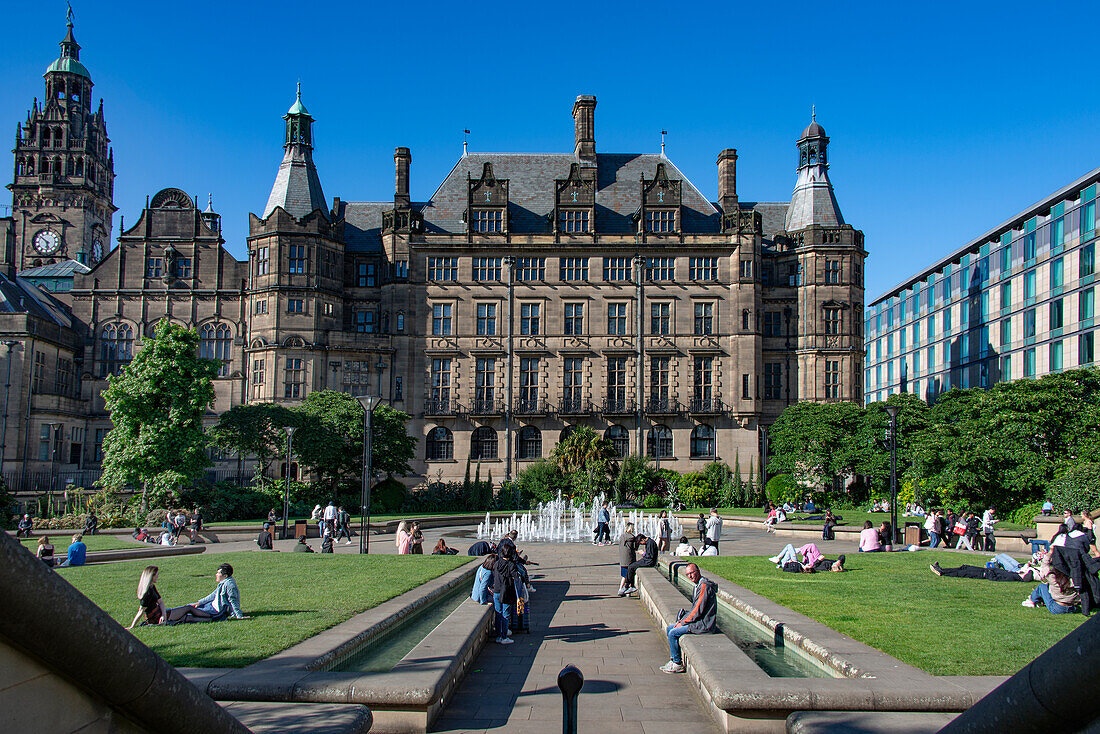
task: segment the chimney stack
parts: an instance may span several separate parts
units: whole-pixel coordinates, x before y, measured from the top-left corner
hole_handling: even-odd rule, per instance
[[[594,132],[594,112],[596,105],[596,98],[592,95],[581,95],[576,98],[573,108],[573,115],[575,123],[575,157],[581,161],[595,163],[596,155]]]
[[[394,154],[395,168],[395,185],[394,202],[396,207],[410,207],[409,178],[411,159],[411,153],[408,147],[397,147]]]
[[[719,172],[719,200],[724,214],[729,214],[738,210],[738,200],[736,186],[736,168],[737,154],[736,149],[725,149],[719,155],[717,161]]]

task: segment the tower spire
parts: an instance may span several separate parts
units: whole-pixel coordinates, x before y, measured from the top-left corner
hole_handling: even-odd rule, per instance
[[[61,58],[71,58],[75,60],[79,60],[79,52],[80,46],[76,41],[73,32],[74,25],[73,20],[74,16],[71,4],[67,3],[66,22],[67,31],[64,39],[60,42],[61,52]]]
[[[284,156],[262,217],[267,218],[277,207],[281,207],[293,216],[301,218],[319,209],[327,218],[325,199],[317,172],[312,159],[312,124],[314,120],[301,100],[301,85],[298,81],[295,101],[284,117],[285,123]]]
[[[845,224],[828,175],[828,158],[827,151],[829,140],[824,129],[816,120],[816,106],[813,105],[811,122],[804,130],[797,144],[799,151],[799,162],[796,186],[786,215],[785,230],[789,232],[801,230],[811,225],[836,226]]]

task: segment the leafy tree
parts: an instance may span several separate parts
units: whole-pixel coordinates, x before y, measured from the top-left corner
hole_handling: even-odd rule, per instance
[[[573,490],[582,497],[590,497],[604,490],[615,473],[617,455],[611,441],[602,437],[593,429],[582,425],[556,444],[551,455],[563,473],[569,477]]]
[[[615,502],[620,502],[626,499],[633,499],[642,497],[653,485],[657,481],[658,477],[649,457],[635,454],[631,454],[621,461],[613,486],[612,497]]]
[[[209,441],[203,429],[203,417],[214,401],[213,379],[219,368],[217,361],[198,358],[198,337],[195,331],[164,320],[156,328],[155,333],[120,373],[108,379],[108,386],[102,394],[113,425],[104,439],[103,473],[99,482],[104,487],[140,486],[142,512],[151,500],[160,505],[180,485],[193,479],[211,464],[205,451]]]
[[[566,493],[571,489],[569,480],[556,463],[548,460],[540,459],[531,463],[518,474],[514,483],[519,494],[524,501],[531,504],[542,502],[547,502],[556,498],[559,492]]]
[[[863,412],[861,407],[852,403],[823,403],[801,402],[789,406],[769,429],[771,459],[768,465],[768,472],[790,474],[798,484],[816,486],[837,476],[853,474],[866,451],[860,445],[858,436]]]
[[[363,434],[364,413],[361,405],[353,396],[329,390],[311,392],[299,407],[292,409],[299,427],[294,436],[295,455],[317,474],[330,493],[335,493],[340,483],[349,483],[362,476]],[[407,474],[411,470],[409,463],[415,455],[416,439],[406,433],[407,414],[381,403],[374,410],[372,417],[372,452],[371,460],[372,478],[381,475]]]
[[[754,463],[752,457],[750,457],[749,466],[749,474],[747,482],[744,489],[743,500],[743,506],[747,507],[756,505],[756,483]]]
[[[238,404],[221,415],[218,422],[211,430],[211,438],[214,444],[223,449],[236,453],[240,456],[254,456],[259,464],[258,481],[263,486],[268,468],[272,461],[281,455],[281,451],[287,439],[283,427],[296,425],[294,413],[286,407],[272,403]]]

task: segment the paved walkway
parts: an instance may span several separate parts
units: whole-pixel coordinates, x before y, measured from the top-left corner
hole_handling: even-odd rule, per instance
[[[544,733],[561,727],[563,701],[557,685],[557,675],[566,664],[576,665],[586,677],[579,701],[580,730],[612,734],[621,732],[666,733],[674,720],[678,729],[701,733],[718,731],[686,678],[663,674],[657,669],[668,660],[668,646],[638,599],[615,597],[619,575],[616,547],[596,547],[580,544],[521,544],[521,549],[541,565],[529,568],[536,591],[532,598],[531,634],[515,633],[516,644],[504,646],[489,642],[434,729],[441,732],[483,732],[504,727],[509,734]]]

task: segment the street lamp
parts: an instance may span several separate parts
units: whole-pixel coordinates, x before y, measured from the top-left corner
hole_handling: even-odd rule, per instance
[[[898,541],[897,512],[897,489],[896,466],[896,446],[898,406],[886,404],[885,408],[890,420],[890,426],[888,430],[888,435],[891,457],[891,504],[890,508],[891,516],[891,546]]]
[[[287,437],[286,462],[286,476],[284,484],[284,502],[283,515],[282,540],[287,539],[288,535],[289,495],[289,490],[292,472],[291,473],[292,459],[292,437],[297,427],[291,426],[283,427]]]
[[[360,554],[369,554],[369,541],[370,485],[372,441],[372,419],[373,411],[381,399],[381,395],[355,396],[364,409],[364,433],[363,444],[361,506]]]
[[[52,505],[54,497],[54,485],[57,472],[56,468],[57,438],[57,432],[63,424],[59,422],[47,422],[50,430],[49,436],[51,452],[50,453],[51,470],[49,497],[50,495],[49,505]]]
[[[11,372],[14,348],[21,343],[15,340],[6,340],[0,343],[7,347],[7,356],[6,379],[4,389],[4,397],[3,422],[0,426],[0,481],[3,481],[3,475],[4,463],[6,455],[6,432],[9,414],[9,399],[11,383]]]

